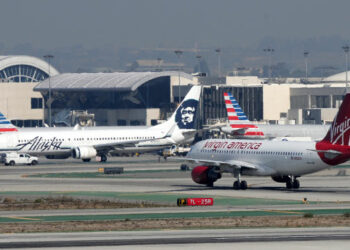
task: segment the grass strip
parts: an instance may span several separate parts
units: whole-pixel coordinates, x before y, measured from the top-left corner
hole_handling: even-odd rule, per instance
[[[177,205],[177,198],[199,197],[206,198],[210,197],[214,198],[214,206],[228,206],[269,205],[286,205],[301,204],[303,201],[271,199],[255,198],[232,197],[218,196],[196,195],[189,194],[159,193],[150,193],[128,192],[89,192],[85,191],[71,192],[49,192],[45,191],[37,192],[28,192],[23,191],[19,192],[0,192],[0,196],[6,197],[11,196],[22,196],[26,197],[31,196],[42,197],[59,196],[74,197],[90,199],[100,198],[111,199],[115,199],[123,201],[133,201],[138,202],[140,201],[157,203],[164,204],[170,204]],[[313,204],[313,201],[308,203]]]
[[[95,215],[70,215],[48,216],[12,217],[14,216],[6,217],[0,217],[0,223],[19,222],[50,222],[83,221],[101,221],[124,220],[132,220],[177,219],[204,218],[216,218],[239,217],[279,216],[289,216],[302,215],[306,213],[317,215],[336,215],[350,213],[350,209],[316,209],[312,210],[288,210],[284,211],[280,210],[267,210],[245,211],[214,212],[193,212],[171,213],[162,213],[130,214],[117,214]]]

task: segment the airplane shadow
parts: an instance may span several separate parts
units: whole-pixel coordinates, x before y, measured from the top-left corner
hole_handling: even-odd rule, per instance
[[[265,191],[263,190],[270,191],[276,191],[280,192],[283,191],[287,193],[330,193],[328,194],[336,193],[341,194],[339,193],[346,194],[350,193],[350,191],[349,187],[337,187],[333,188],[321,187],[312,187],[314,188],[306,187],[301,187],[298,189],[287,189],[284,187],[267,187],[269,186],[262,187],[258,187],[254,186],[256,187],[249,187],[250,190],[255,190],[260,191],[258,190]]]
[[[253,186],[248,188],[248,190],[263,191],[281,192],[290,193],[313,193],[336,194],[350,194],[350,188],[348,187],[337,187],[333,188],[321,187],[305,188],[301,187],[298,189],[287,189],[283,186],[279,187],[265,186]],[[173,192],[194,191],[217,190],[231,190],[234,192],[243,192],[246,190],[236,190],[229,186],[218,185],[214,185],[214,187],[210,187],[194,185],[173,185],[171,186],[177,189],[172,190],[168,190],[162,191],[160,192]],[[176,188],[176,187],[180,187],[180,189]]]

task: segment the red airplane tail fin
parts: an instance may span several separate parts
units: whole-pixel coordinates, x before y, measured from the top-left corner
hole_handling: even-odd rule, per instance
[[[346,94],[346,95],[341,105],[335,118],[334,119],[330,128],[324,139],[322,141],[337,145],[344,145],[349,146],[350,144],[350,94]]]
[[[339,109],[337,114],[334,119],[330,128],[323,140],[317,143],[316,144],[316,150],[322,160],[326,163],[330,165],[337,165],[345,162],[350,159],[350,103],[350,95],[348,92],[345,97]]]

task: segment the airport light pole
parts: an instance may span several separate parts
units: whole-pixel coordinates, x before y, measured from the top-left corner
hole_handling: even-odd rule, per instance
[[[221,50],[222,49],[218,48],[216,49],[215,50],[216,54],[217,52],[218,58],[218,77],[222,76],[221,75],[221,56],[220,52],[221,54]]]
[[[179,103],[181,102],[180,87],[180,66],[181,68],[180,63],[180,58],[183,53],[183,51],[179,50],[175,50],[174,52],[178,58],[178,93]]]
[[[349,49],[349,45],[346,45],[342,47],[345,53],[346,65],[346,93],[348,93],[348,63]]]
[[[271,78],[272,68],[272,55],[274,51],[275,50],[271,48],[267,48],[263,50],[264,52],[268,53],[268,65],[269,65],[268,76],[269,82]]]
[[[201,68],[200,61],[201,63],[201,57],[203,56],[197,55],[196,56],[196,57],[198,61],[198,69],[199,73],[202,73]]]
[[[308,51],[304,51],[303,55],[304,53],[305,67],[305,78],[307,82],[308,79],[308,57],[309,53]]]
[[[161,67],[161,63],[162,59],[161,58],[157,58],[158,64],[158,70],[156,71],[160,71],[158,72],[162,71]]]
[[[43,56],[48,62],[49,79],[49,96],[48,100],[49,116],[49,127],[53,126],[52,125],[52,120],[51,103],[52,103],[51,98],[51,74],[50,69],[51,63],[51,59],[55,58],[54,57],[53,55],[48,54]]]

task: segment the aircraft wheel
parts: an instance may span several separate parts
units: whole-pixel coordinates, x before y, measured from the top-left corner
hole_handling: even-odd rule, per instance
[[[240,187],[242,190],[246,190],[248,186],[247,182],[243,180],[242,182],[241,180]]]
[[[207,187],[213,187],[214,186],[213,182],[209,182],[208,184],[207,182]]]
[[[300,184],[299,180],[295,179],[293,183],[293,189],[299,189],[300,185]]]
[[[291,189],[293,186],[292,180],[290,179],[289,178],[286,182],[286,187],[287,189]]]
[[[101,162],[106,162],[107,160],[107,156],[103,154],[102,156],[101,154]]]
[[[235,181],[233,184],[233,189],[238,190],[240,189],[240,185],[239,181]]]

